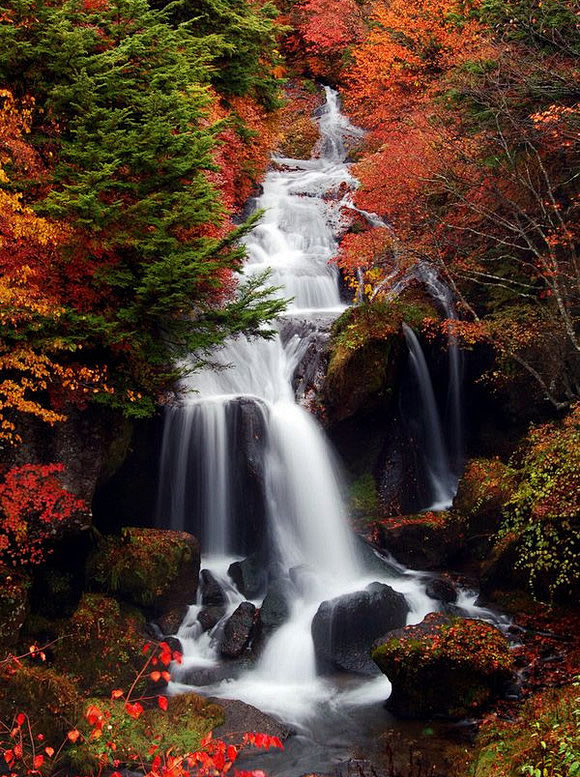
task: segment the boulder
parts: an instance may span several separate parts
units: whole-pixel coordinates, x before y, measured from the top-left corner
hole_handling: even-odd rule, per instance
[[[224,607],[227,601],[225,593],[223,589],[213,574],[209,570],[203,569],[200,574],[200,578],[201,600],[203,605],[207,607]]]
[[[259,613],[256,607],[250,602],[245,601],[241,603],[225,624],[219,648],[221,655],[226,658],[238,658],[248,649],[252,641],[259,634]]]
[[[281,579],[273,581],[269,586],[267,594],[262,604],[260,611],[260,617],[262,625],[267,629],[274,629],[281,625],[289,618],[290,612],[289,600],[292,588],[292,584],[288,580]]]
[[[171,635],[176,633],[181,625],[188,611],[188,605],[182,605],[173,608],[163,613],[156,621],[163,635]]]
[[[444,574],[442,576],[431,579],[426,587],[426,593],[430,598],[449,604],[453,604],[457,601],[458,593],[457,587],[452,579]]]
[[[458,485],[458,490],[453,502],[453,509],[466,519],[468,536],[473,539],[488,537],[496,532],[500,525],[504,507],[514,493],[516,482],[516,473],[498,459],[471,459],[467,464]]]
[[[409,608],[403,595],[393,590],[390,586],[379,583],[371,583],[365,590],[338,597],[332,600],[322,602],[312,622],[312,634],[317,658],[320,663],[343,670],[365,674],[376,674],[376,668],[370,658],[370,648],[377,637],[387,631],[404,625]]]
[[[449,565],[463,552],[464,546],[463,524],[455,516],[446,512],[426,512],[415,515],[399,516],[378,522],[373,527],[373,538],[380,547],[390,552],[401,563],[411,568],[423,570],[436,570]]]
[[[269,736],[274,736],[284,741],[295,733],[292,728],[258,709],[241,701],[232,699],[215,699],[209,698],[208,702],[213,702],[224,710],[225,721],[214,730],[214,738],[229,741],[239,741],[240,732],[251,731],[263,733]]]
[[[87,573],[90,582],[99,589],[114,593],[132,604],[149,609],[153,614],[160,615],[194,602],[199,574],[200,556],[199,543],[195,537],[185,532],[158,529],[124,528],[119,536],[106,537],[88,560]]]
[[[5,649],[13,647],[18,641],[21,630],[29,611],[28,596],[30,581],[27,577],[7,568],[0,567],[0,659],[3,658],[3,653]]]
[[[257,598],[264,593],[267,577],[262,561],[258,554],[253,554],[240,562],[233,562],[229,567],[227,572],[240,592],[248,599],[253,599]]]
[[[210,607],[205,607],[198,613],[197,620],[201,624],[203,631],[211,631],[219,622],[224,616],[226,611],[224,607],[212,606]]]
[[[420,624],[392,631],[375,642],[372,649],[372,659],[392,683],[392,692],[387,702],[387,708],[400,718],[425,719],[436,715],[458,720],[473,713],[502,693],[512,676],[513,659],[505,636],[496,628],[486,622],[434,613],[430,613]]]

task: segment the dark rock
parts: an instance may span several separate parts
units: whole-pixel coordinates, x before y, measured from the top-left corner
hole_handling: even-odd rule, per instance
[[[212,606],[203,608],[198,614],[197,619],[202,627],[203,631],[211,631],[224,616],[225,614],[225,608],[223,607]]]
[[[188,605],[183,605],[174,608],[166,612],[156,620],[156,622],[164,635],[175,634],[181,625],[188,611]]]
[[[87,567],[87,577],[92,584],[108,592],[113,592],[135,605],[148,608],[157,616],[195,602],[200,561],[199,543],[195,537],[185,532],[159,529],[143,529],[131,527],[123,529],[121,535],[105,538],[89,560]]]
[[[517,563],[520,554],[519,541],[515,539],[504,538],[493,547],[491,552],[482,565],[480,575],[480,583],[483,594],[493,599],[495,592],[517,589],[527,590],[528,581],[525,573]]]
[[[449,577],[443,576],[430,580],[426,587],[426,592],[429,597],[446,603],[455,603],[457,600],[458,592],[455,584]]]
[[[499,630],[486,622],[431,613],[419,624],[392,631],[375,642],[372,651],[372,659],[392,683],[392,692],[387,702],[387,708],[399,717],[423,719],[436,716],[458,719],[473,713],[501,694],[512,677],[513,660],[505,637]]]
[[[181,671],[177,678],[179,682],[198,687],[210,685],[230,679],[236,679],[243,673],[248,671],[251,667],[252,663],[244,658],[239,660],[232,660],[215,666],[205,667],[192,667]]]
[[[168,646],[172,652],[177,652],[183,654],[183,647],[181,641],[177,637],[169,636],[163,640]]]
[[[321,604],[312,622],[312,632],[317,658],[321,663],[344,670],[366,674],[376,674],[376,668],[370,658],[370,648],[378,636],[389,630],[405,624],[409,608],[403,595],[395,591],[389,586],[378,583],[372,583],[363,591],[345,595]]]
[[[394,560],[383,551],[371,543],[361,537],[357,537],[358,541],[357,550],[364,564],[365,568],[368,572],[391,577],[400,577],[404,574],[401,569]]]
[[[282,741],[295,734],[295,730],[289,726],[278,721],[272,717],[252,706],[238,700],[222,699],[213,699],[208,699],[223,708],[225,715],[225,722],[213,730],[213,734],[216,739],[236,740],[242,731],[254,731],[277,737]]]
[[[264,570],[263,564],[258,554],[253,554],[240,562],[233,562],[228,569],[228,573],[238,589],[247,599],[253,599],[257,598],[264,593],[265,589],[267,576]]]
[[[207,607],[224,607],[227,601],[226,596],[221,586],[214,576],[209,570],[203,569],[200,574],[200,584],[202,604]]]
[[[258,635],[259,629],[259,614],[255,606],[250,602],[242,602],[225,624],[222,638],[219,647],[221,655],[227,658],[238,658],[250,645],[253,639]]]
[[[411,568],[423,570],[435,570],[447,566],[460,556],[464,547],[462,525],[454,515],[444,512],[427,512],[415,515],[392,518],[376,523],[374,527],[374,536],[378,544],[390,552],[401,563]]]
[[[269,585],[267,594],[262,604],[260,611],[261,624],[268,629],[273,629],[281,625],[288,619],[290,614],[289,597],[291,589],[291,585],[290,581],[281,579],[282,580],[276,580]]]

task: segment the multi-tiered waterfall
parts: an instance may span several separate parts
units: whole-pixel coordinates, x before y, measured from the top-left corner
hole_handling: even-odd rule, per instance
[[[221,369],[195,373],[187,382],[188,393],[180,406],[168,411],[162,457],[160,512],[170,518],[172,528],[189,530],[201,537],[204,565],[222,585],[228,601],[226,618],[244,598],[226,575],[229,564],[259,546],[268,580],[284,580],[289,598],[289,619],[271,635],[256,663],[228,678],[215,669],[220,666],[215,638],[221,626],[203,634],[196,619],[201,606],[193,604],[178,633],[184,649],[183,665],[174,668],[172,690],[179,691],[183,684],[195,684],[202,670],[213,680],[202,689],[211,695],[241,699],[297,725],[302,730],[321,718],[321,704],[341,713],[358,704],[378,703],[388,696],[389,684],[385,677],[344,680],[340,685],[318,675],[310,624],[321,602],[348,592],[360,591],[373,580],[381,580],[405,595],[410,608],[409,622],[417,622],[437,604],[426,596],[420,576],[404,571],[368,571],[347,522],[332,454],[317,422],[295,402],[291,379],[310,342],[298,333],[323,331],[342,309],[336,272],[327,262],[336,251],[342,208],[355,184],[346,161],[348,140],[359,133],[340,112],[336,92],[326,89],[327,100],[319,118],[321,133],[320,156],[306,161],[276,157],[255,206],[266,211],[260,223],[246,239],[248,274],[272,268],[272,281],[292,302],[279,325],[280,335],[269,341],[238,339],[231,341],[215,358]],[[306,569],[305,584],[295,587],[290,570]],[[433,449],[443,444],[440,431]],[[407,334],[412,352],[415,348],[412,334]]]

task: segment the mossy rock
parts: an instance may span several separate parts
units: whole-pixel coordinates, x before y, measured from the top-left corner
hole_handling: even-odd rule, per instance
[[[2,659],[5,651],[10,648],[14,647],[18,640],[21,630],[29,611],[28,593],[30,586],[29,578],[10,569],[1,567],[0,572],[0,659]]]
[[[373,540],[382,548],[389,551],[402,564],[419,570],[438,570],[447,566],[460,556],[464,549],[464,523],[454,514],[446,511],[438,512],[430,511],[413,515],[391,517],[375,523],[373,527]]]
[[[76,684],[72,679],[51,668],[33,665],[27,660],[19,664],[8,664],[0,665],[0,719],[9,726],[17,713],[27,714],[35,734],[42,734],[44,738],[43,745],[58,748],[69,730],[73,727],[81,714],[83,702],[78,692]]]
[[[59,640],[53,647],[55,669],[74,677],[81,691],[97,694],[109,695],[113,689],[127,690],[135,678],[143,663],[142,649],[144,642],[145,619],[139,611],[121,604],[113,598],[98,594],[84,594],[76,611],[70,619],[59,622],[57,631]]]
[[[113,701],[109,699],[91,698],[85,706],[95,706],[107,720],[107,725],[112,726],[109,735],[116,745],[114,757],[120,765],[140,767],[142,758],[147,761],[152,745],[158,745],[160,753],[170,751],[175,756],[198,750],[202,739],[208,732],[223,724],[225,717],[222,707],[194,693],[167,698],[167,711],[162,710],[156,705],[147,707],[137,719],[127,714],[123,700]],[[89,774],[97,765],[104,748],[100,739],[88,740],[92,729],[84,720],[80,728],[83,738],[67,750],[66,759],[69,766],[75,769],[74,774]]]
[[[89,560],[87,570],[89,581],[104,590],[115,594],[135,605],[150,609],[154,615],[160,615],[195,601],[199,571],[200,559],[199,543],[194,536],[185,532],[158,529],[124,528],[120,536],[111,536],[104,539]]]
[[[467,464],[463,475],[459,483],[457,493],[453,503],[453,509],[467,519],[467,530],[470,536],[481,534],[489,535],[497,531],[500,525],[503,511],[506,504],[512,496],[516,487],[516,472],[497,458],[491,459],[479,458],[470,460]]]
[[[330,359],[323,393],[330,421],[341,421],[354,415],[361,410],[369,411],[388,402],[396,387],[403,357],[407,353],[401,324],[406,323],[416,329],[425,318],[437,318],[438,314],[432,303],[418,289],[413,289],[391,302],[379,301],[350,308],[336,321],[333,327],[330,348]]]
[[[512,675],[513,659],[506,639],[500,631],[490,624],[477,620],[447,616],[433,612],[419,624],[390,632],[375,643],[372,649],[372,659],[392,683],[392,692],[386,706],[398,717],[424,719],[439,716],[455,719],[463,718],[484,706],[501,693]]]

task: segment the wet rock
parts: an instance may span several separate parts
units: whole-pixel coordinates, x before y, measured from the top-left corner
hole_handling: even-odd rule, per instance
[[[386,773],[370,761],[365,759],[351,759],[341,762],[336,766],[335,773],[335,777],[387,777]]]
[[[226,603],[226,596],[221,586],[213,574],[209,570],[203,569],[200,574],[200,584],[202,604],[207,607],[223,607]]]
[[[376,674],[376,669],[370,657],[370,648],[377,637],[387,631],[404,625],[409,608],[403,595],[395,591],[389,586],[379,583],[372,583],[363,591],[345,595],[321,604],[312,622],[312,634],[318,661],[331,667],[364,674]]]
[[[357,551],[362,558],[365,568],[368,572],[391,577],[401,577],[403,574],[400,567],[383,551],[361,537],[357,537],[358,541],[357,547]]]
[[[392,692],[386,706],[398,717],[422,719],[437,716],[459,719],[473,713],[501,694],[512,677],[513,660],[505,637],[497,628],[482,621],[431,613],[419,624],[392,631],[375,642],[372,651],[372,659],[393,684]]]
[[[292,587],[290,581],[281,579],[275,581],[269,585],[268,592],[262,604],[260,611],[261,624],[267,629],[274,629],[281,625],[288,619],[290,614],[289,599]]]
[[[202,627],[203,631],[211,631],[224,616],[225,614],[225,607],[212,606],[203,608],[198,614],[197,619]]]
[[[188,605],[181,605],[183,606],[176,607],[166,612],[156,620],[156,622],[160,629],[163,635],[176,634],[188,611]]]
[[[221,655],[226,658],[239,658],[250,645],[253,639],[258,635],[259,629],[259,614],[255,606],[250,602],[242,602],[225,624],[223,633],[219,648]]]
[[[155,615],[160,615],[195,601],[200,561],[199,543],[194,536],[185,532],[156,529],[144,529],[131,527],[123,529],[120,536],[111,536],[104,539],[89,560],[87,567],[87,576],[93,586],[108,592],[113,592],[133,604],[150,609]]]
[[[253,554],[240,562],[233,562],[229,567],[227,572],[240,592],[248,599],[252,599],[257,598],[264,593],[267,578],[262,561],[258,554]]]
[[[457,601],[458,593],[455,583],[448,576],[443,576],[433,579],[426,585],[426,592],[429,597],[442,602],[452,604]]]
[[[225,722],[213,730],[214,738],[238,741],[240,732],[247,731],[258,732],[277,737],[282,741],[295,734],[295,730],[289,726],[278,721],[272,717],[252,706],[238,700],[222,699],[211,699],[207,701],[214,702],[222,708],[225,714]]]
[[[251,666],[251,662],[243,660],[233,660],[226,663],[208,667],[192,667],[179,674],[179,682],[198,687],[208,686],[225,680],[236,679],[243,673],[248,671]]]
[[[445,512],[429,512],[414,515],[398,516],[374,524],[374,537],[379,545],[393,554],[397,561],[411,568],[423,570],[437,570],[448,565],[462,553],[464,545],[461,522],[457,520],[455,515]]]

